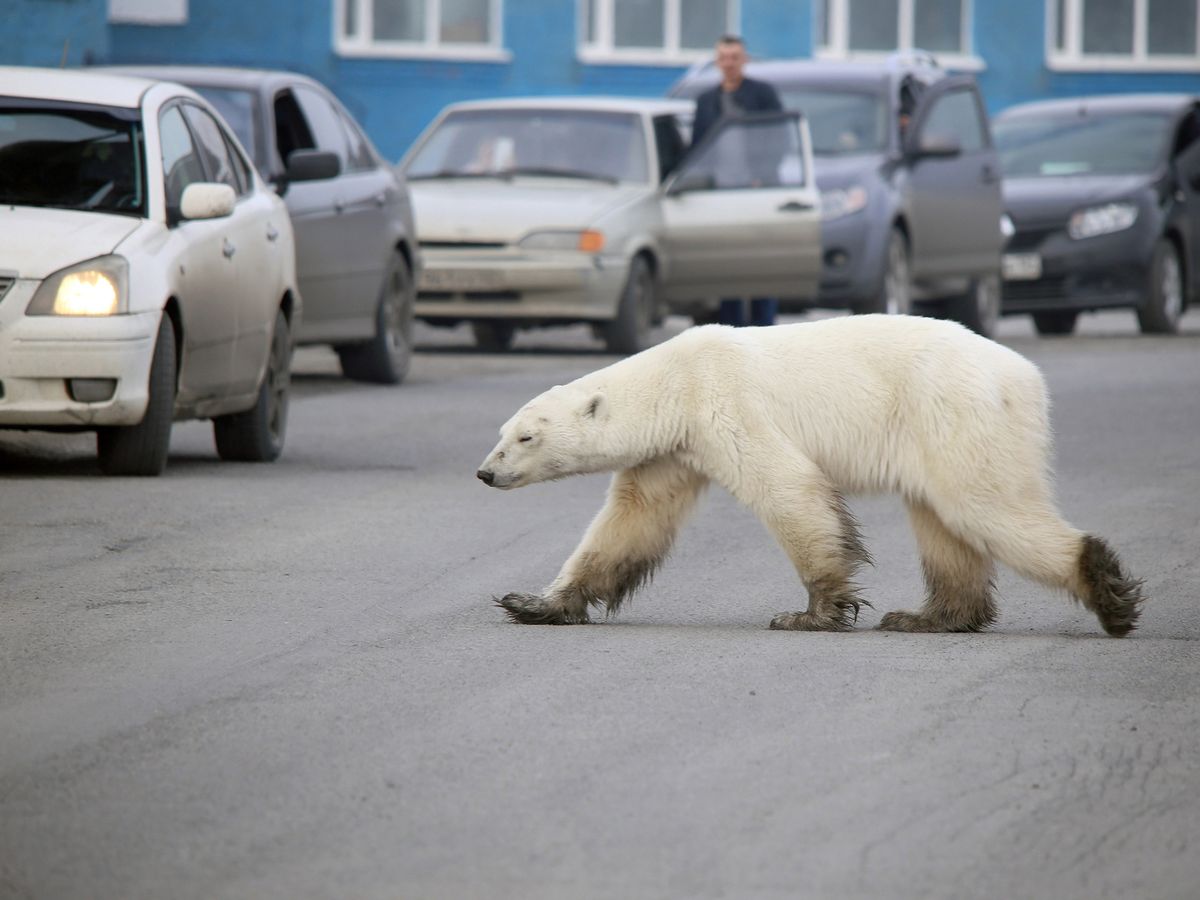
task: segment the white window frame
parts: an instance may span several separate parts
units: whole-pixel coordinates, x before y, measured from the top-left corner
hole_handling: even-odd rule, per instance
[[[825,4],[828,21],[824,23],[828,41],[821,45],[822,34],[818,31],[821,0],[815,0],[813,5],[815,44],[814,57],[824,59],[878,60],[923,49],[913,47],[914,20],[914,0],[898,0],[898,47],[889,51],[872,51],[854,50],[849,47],[849,24],[851,0],[826,0]],[[930,51],[941,66],[960,70],[979,71],[987,67],[985,62],[973,52],[974,5],[980,0],[960,0],[963,9],[960,40],[961,51],[957,53]]]
[[[1048,68],[1059,71],[1200,71],[1200,9],[1197,16],[1197,55],[1151,55],[1147,52],[1149,0],[1134,0],[1133,50],[1132,54],[1084,54],[1083,49],[1083,0],[1064,0],[1064,47],[1060,49],[1056,44],[1058,24],[1057,15],[1057,0],[1046,0],[1046,59]]]
[[[587,0],[577,0],[577,21],[578,25],[577,54],[580,61],[593,64],[637,65],[661,65],[668,66],[689,65],[713,59],[713,48],[697,49],[684,49],[680,47],[681,23],[681,0],[664,0],[664,39],[662,47],[621,48],[613,46],[614,18],[613,0],[592,0],[597,18],[595,25],[595,39],[591,44],[587,42]],[[726,0],[727,20],[722,32],[738,34],[741,14],[741,0]]]
[[[174,26],[188,24],[188,0],[109,0],[107,20],[111,24],[164,25]]]
[[[503,0],[489,0],[489,29],[491,40],[487,43],[457,43],[440,41],[439,35],[441,20],[441,0],[423,0],[425,7],[425,35],[423,41],[376,40],[368,36],[373,32],[373,0],[333,0],[333,24],[334,50],[338,55],[351,57],[439,59],[490,62],[509,62],[512,54],[503,47]],[[352,5],[356,8],[357,34],[349,36],[343,32],[346,10]]]

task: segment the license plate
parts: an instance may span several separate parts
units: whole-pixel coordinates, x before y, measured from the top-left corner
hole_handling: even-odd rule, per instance
[[[420,288],[427,291],[479,291],[496,290],[504,287],[500,273],[492,271],[465,269],[426,269],[421,273]]]
[[[1041,277],[1042,271],[1042,261],[1040,255],[1036,253],[1025,253],[1021,254],[1005,254],[1003,258],[1003,278],[1010,281],[1029,280],[1035,280]]]

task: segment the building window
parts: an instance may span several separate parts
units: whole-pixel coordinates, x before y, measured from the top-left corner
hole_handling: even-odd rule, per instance
[[[1198,0],[1049,0],[1047,7],[1048,60],[1052,68],[1091,70],[1132,69],[1200,69],[1200,20]]]
[[[182,25],[188,22],[188,0],[108,0],[108,21],[113,24],[166,25]]]
[[[501,43],[501,0],[334,0],[336,47],[339,53],[346,55],[394,56],[432,56],[492,58],[505,57]]]
[[[946,56],[961,64],[971,58],[970,24],[972,0],[818,0],[814,3],[818,54],[825,57],[867,56],[917,50],[928,51],[940,57]]]
[[[580,0],[580,56],[587,61],[611,62],[659,62],[671,64],[705,59],[711,56],[718,38],[724,33],[735,33],[737,17],[736,0]]]

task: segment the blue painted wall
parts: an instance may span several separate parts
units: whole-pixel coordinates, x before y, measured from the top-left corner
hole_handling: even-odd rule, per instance
[[[0,64],[57,67],[61,65],[74,66],[104,59],[110,51],[106,0],[0,0]]]

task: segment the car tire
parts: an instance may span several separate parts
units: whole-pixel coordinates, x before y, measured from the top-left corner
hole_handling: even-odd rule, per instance
[[[634,354],[648,346],[652,317],[655,306],[655,284],[653,272],[646,258],[640,255],[633,258],[619,301],[616,318],[604,324],[604,340],[607,352],[625,355]]]
[[[385,273],[376,312],[375,335],[370,341],[358,344],[340,345],[336,347],[343,374],[353,380],[382,384],[400,384],[411,365],[415,301],[413,281],[405,260],[397,255],[392,258]]]
[[[177,365],[175,332],[169,316],[164,310],[159,326],[148,381],[148,402],[142,421],[135,426],[105,427],[97,430],[97,453],[101,470],[108,475],[159,476],[166,467],[175,406]]]
[[[1032,313],[1034,328],[1040,336],[1066,336],[1074,332],[1079,314],[1077,310],[1050,310]]]
[[[865,302],[854,307],[852,311],[857,314],[881,313],[886,314],[911,314],[912,308],[911,270],[908,241],[902,230],[898,228],[892,228],[888,239],[884,273],[880,283],[880,288],[876,296]]]
[[[1138,321],[1142,332],[1152,334],[1177,334],[1184,307],[1184,284],[1182,264],[1175,244],[1167,238],[1160,238],[1155,247],[1148,275],[1148,282],[1142,305],[1137,310]]]
[[[477,348],[486,352],[504,352],[510,349],[513,343],[516,329],[513,323],[501,320],[475,320],[470,324]]]
[[[1001,281],[998,272],[974,278],[966,294],[954,297],[947,301],[946,310],[947,317],[960,323],[976,333],[989,338],[994,336],[1000,315],[1001,303]]]
[[[213,425],[216,448],[220,458],[228,461],[269,462],[278,458],[284,446],[289,401],[290,367],[292,348],[289,325],[281,309],[277,313],[269,353],[267,367],[260,385],[255,405],[247,411],[213,418]]]

